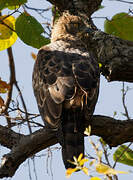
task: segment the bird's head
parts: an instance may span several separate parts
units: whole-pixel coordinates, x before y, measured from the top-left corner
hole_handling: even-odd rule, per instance
[[[55,41],[59,39],[71,38],[76,36],[76,34],[80,32],[84,27],[85,29],[85,25],[84,23],[79,16],[69,15],[71,14],[66,13],[64,14],[62,14],[64,15],[60,17],[52,30],[51,41]]]

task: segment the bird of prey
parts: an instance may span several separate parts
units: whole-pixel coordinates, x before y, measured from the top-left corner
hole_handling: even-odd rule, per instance
[[[60,17],[52,30],[51,43],[42,47],[39,51],[37,57],[34,67],[33,74],[33,87],[39,110],[42,118],[45,123],[47,129],[55,130],[58,140],[62,147],[62,156],[65,167],[67,168],[74,167],[68,160],[72,161],[74,156],[78,157],[82,152],[84,155],[84,139],[85,117],[85,113],[91,118],[97,101],[99,89],[99,68],[97,60],[93,52],[87,48],[87,47],[79,36],[79,34],[86,26],[79,16],[68,14],[70,13],[62,13],[64,14]]]

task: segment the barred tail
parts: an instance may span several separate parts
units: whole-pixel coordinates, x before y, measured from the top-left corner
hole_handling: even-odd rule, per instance
[[[64,164],[66,169],[68,168],[72,168],[75,166],[67,161],[69,160],[73,161],[73,156],[74,156],[78,157],[82,152],[84,155],[84,119],[81,110],[76,110],[78,109],[72,110],[65,110],[67,109],[63,110],[62,123],[63,140],[62,143],[62,156]]]

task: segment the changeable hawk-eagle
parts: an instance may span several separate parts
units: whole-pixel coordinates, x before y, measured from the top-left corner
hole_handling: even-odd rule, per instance
[[[58,140],[62,147],[62,155],[64,163],[66,168],[74,166],[67,161],[72,160],[74,156],[78,157],[80,153],[84,153],[84,127],[85,115],[86,113],[91,117],[93,113],[97,99],[98,95],[99,87],[99,69],[97,60],[94,55],[92,51],[87,48],[86,44],[84,44],[79,36],[80,32],[86,27],[84,23],[80,17],[64,13],[59,19],[52,31],[51,43],[41,48],[38,53],[34,68],[33,75],[33,86],[34,92],[38,105],[41,116],[45,123],[46,127],[55,130],[57,135]]]

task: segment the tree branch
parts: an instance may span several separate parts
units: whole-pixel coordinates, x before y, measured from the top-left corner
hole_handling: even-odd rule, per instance
[[[6,147],[10,149],[12,149],[13,145],[14,146],[19,142],[20,138],[24,137],[24,135],[17,133],[10,129],[6,127],[0,125],[0,143],[1,145]]]
[[[52,4],[56,6],[60,12],[63,12],[67,10],[68,11],[75,14],[78,14],[79,11],[83,13],[84,15],[86,12],[86,16],[90,17],[90,15],[98,9],[102,1],[103,0],[83,0],[85,1],[81,0],[46,0],[48,1]]]
[[[46,129],[41,129],[30,135],[25,136],[21,135],[20,137],[21,137],[19,141],[16,141],[15,144],[12,149],[11,152],[3,156],[1,165],[0,170],[0,178],[7,177],[12,177],[15,173],[19,166],[21,164],[28,158],[32,156],[36,153],[48,147],[57,143],[57,139],[55,137],[55,132],[50,131],[46,131]],[[7,143],[11,141],[7,139]],[[13,139],[15,139],[17,138],[13,138],[12,141],[13,143]],[[3,145],[1,141],[1,138],[0,141],[2,145]],[[11,134],[12,136],[12,131]],[[18,135],[19,137],[19,134]],[[18,140],[18,137],[17,139]]]
[[[96,135],[102,137],[107,144],[111,147],[115,147],[124,143],[129,142],[133,142],[133,133],[131,132],[133,129],[133,120],[117,120],[113,118],[105,116],[100,116],[98,115],[96,116],[97,115],[93,116],[92,120],[90,124],[92,128],[92,135]],[[105,130],[106,128],[106,132]]]
[[[26,159],[30,157],[36,153],[48,147],[57,143],[58,143],[56,136],[56,132],[51,130],[47,130],[44,128],[39,130],[35,132],[30,135],[26,135],[18,134],[11,130],[7,128],[0,126],[0,137],[0,143],[5,146],[11,149],[11,152],[3,156],[2,160],[2,164],[0,170],[0,178],[7,177],[12,177],[15,173],[21,163],[23,163]],[[105,116],[102,116],[94,115],[90,122],[86,120],[86,128],[90,124],[92,128],[92,135],[94,135],[101,136],[107,143],[110,147],[114,147],[126,142],[133,142],[133,120],[128,121],[124,121],[118,120]]]
[[[93,31],[89,33],[89,37],[88,42],[91,47],[98,58],[99,61],[102,65],[101,71],[103,75],[107,78],[108,81],[120,81],[133,82],[133,42],[121,39],[111,35],[109,35],[101,31],[95,31],[91,30]]]

